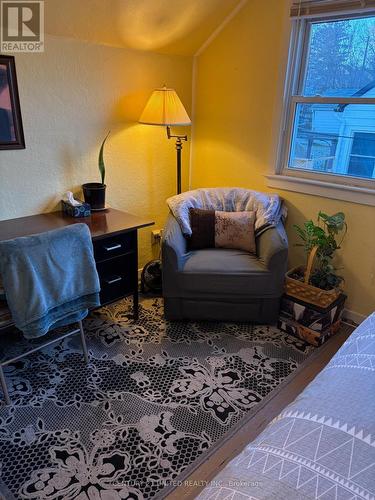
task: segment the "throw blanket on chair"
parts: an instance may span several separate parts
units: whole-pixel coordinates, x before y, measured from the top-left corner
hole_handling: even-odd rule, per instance
[[[270,227],[277,225],[280,220],[285,220],[287,213],[287,209],[277,194],[267,194],[241,188],[202,188],[183,193],[167,199],[167,203],[173,215],[179,223],[182,232],[185,237],[190,237],[192,233],[190,224],[189,209],[194,208],[211,210],[235,212],[244,211],[256,211],[255,230],[255,235],[258,236]]]
[[[26,338],[35,338],[44,335],[51,329],[69,324],[83,319],[88,313],[88,308],[100,306],[99,295],[100,287],[94,259],[90,232],[86,224],[78,223],[71,226],[35,235],[0,242],[0,270],[8,304],[14,323],[23,333]]]

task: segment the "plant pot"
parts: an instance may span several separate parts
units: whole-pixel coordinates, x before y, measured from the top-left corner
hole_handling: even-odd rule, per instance
[[[323,290],[312,285],[307,282],[296,279],[292,277],[293,275],[300,274],[304,276],[306,272],[306,269],[303,265],[290,270],[286,274],[285,293],[288,295],[317,306],[324,308],[329,306],[339,297],[342,292],[342,287],[337,287],[331,290]]]
[[[106,185],[101,183],[86,183],[82,185],[84,198],[85,202],[89,204],[92,210],[103,210],[105,207],[105,197]]]

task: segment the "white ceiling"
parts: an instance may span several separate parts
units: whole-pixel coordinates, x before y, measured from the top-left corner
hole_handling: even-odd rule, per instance
[[[157,52],[184,55],[193,55],[238,4],[241,0],[45,0],[45,14],[46,32],[50,34],[69,37],[97,43]]]

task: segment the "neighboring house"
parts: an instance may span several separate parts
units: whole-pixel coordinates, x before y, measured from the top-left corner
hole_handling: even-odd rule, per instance
[[[294,146],[292,151],[293,167],[368,178],[375,178],[375,106],[370,104],[314,104],[301,106],[298,111],[296,119],[300,125],[294,141]],[[345,92],[349,97],[375,97],[375,81],[358,90],[352,89]],[[329,96],[337,95],[337,92],[330,92]],[[341,90],[339,96],[344,97]]]

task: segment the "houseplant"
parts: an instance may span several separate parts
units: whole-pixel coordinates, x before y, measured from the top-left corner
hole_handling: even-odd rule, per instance
[[[110,132],[108,132],[101,145],[99,153],[98,162],[98,166],[101,178],[101,183],[94,182],[88,183],[83,184],[82,186],[84,197],[86,203],[90,204],[92,210],[103,210],[105,207],[105,195],[106,191],[105,178],[104,148],[105,144]]]
[[[340,212],[331,216],[319,211],[317,224],[310,220],[305,222],[302,228],[296,224],[294,227],[302,242],[296,245],[304,247],[307,257],[307,266],[300,266],[289,271],[286,277],[286,293],[290,295],[315,305],[322,307],[326,307],[336,300],[342,291],[343,278],[336,274],[336,270],[333,265],[333,260],[336,251],[340,249],[341,244],[347,232],[347,226],[344,213]]]

